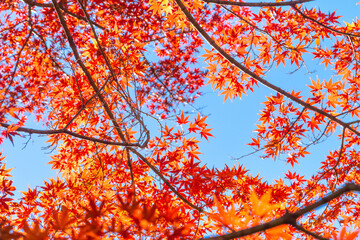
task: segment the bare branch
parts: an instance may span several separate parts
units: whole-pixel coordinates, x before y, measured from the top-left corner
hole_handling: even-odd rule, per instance
[[[355,191],[360,192],[360,185],[355,184],[351,183],[349,183],[325,197],[299,210],[294,213],[295,214],[297,218],[321,206],[342,195],[343,194],[351,191]]]

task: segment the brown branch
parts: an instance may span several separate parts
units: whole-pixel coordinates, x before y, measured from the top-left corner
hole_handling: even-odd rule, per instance
[[[80,66],[85,74],[90,84],[96,93],[102,104],[108,116],[112,122],[118,134],[122,141],[126,142],[125,138],[121,131],[120,127],[116,121],[115,118],[103,96],[101,95],[99,90],[92,77],[82,60],[77,49],[77,47],[69,30],[66,22],[62,14],[58,4],[55,0],[52,0],[62,26],[69,42],[69,44],[74,54],[76,61]],[[155,166],[154,166],[143,156],[137,151],[133,148],[127,148],[134,153],[158,175],[164,182],[181,200],[194,209],[200,212],[205,212],[205,211],[191,203],[178,192],[169,182],[158,170]],[[143,145],[139,146],[143,148]]]
[[[186,204],[192,208],[196,210],[200,213],[202,213],[209,214],[201,208],[193,204],[189,201],[175,189],[175,187],[171,185],[171,184],[160,172],[157,168],[153,165],[141,154],[136,150],[132,148],[127,148],[135,154],[157,175],[158,175],[168,188],[177,196]]]
[[[214,237],[206,238],[206,240],[227,240],[241,237],[246,236],[262,231],[276,227],[281,225],[286,224],[290,225],[305,233],[310,235],[318,239],[325,240],[327,239],[305,229],[295,222],[298,218],[323,205],[340,196],[345,193],[352,191],[360,192],[360,185],[349,183],[344,186],[336,191],[321,199],[293,213],[287,212],[281,217],[268,222],[235,232]]]
[[[70,125],[81,113],[86,107],[97,95],[95,92],[86,102],[83,102],[83,98],[81,97],[82,104],[82,107],[77,112],[68,122],[68,123],[62,128],[67,129]],[[108,78],[103,85],[99,90],[101,92],[105,87],[108,82]],[[81,92],[79,87],[78,85],[78,81],[76,80],[77,85],[80,95],[81,96]],[[76,75],[74,73],[75,79],[76,77]]]
[[[317,24],[326,29],[335,33],[337,33],[343,35],[355,37],[360,37],[360,35],[359,35],[348,33],[343,32],[332,28],[321,23],[315,19],[309,16],[308,16],[299,10],[296,6],[292,5],[291,7],[297,12],[304,18],[309,20]]]
[[[17,55],[17,59],[15,65],[15,66],[12,72],[11,79],[9,84],[7,84],[7,87],[4,93],[3,92],[4,96],[7,94],[11,87],[14,81],[15,75],[17,70],[20,63],[20,58],[22,53],[30,38],[33,32],[34,31],[32,25],[29,33],[23,45]]]
[[[86,18],[71,12],[66,9],[62,7],[60,8],[67,14],[73,17],[83,21],[87,22],[87,19]],[[106,28],[102,26],[91,20],[87,23],[90,23],[103,30],[107,29]]]
[[[33,0],[22,0],[31,7],[33,6],[42,7],[48,7],[50,8],[54,6],[50,3],[40,3]]]
[[[293,224],[295,225],[291,225],[298,230],[303,232],[315,238],[315,239],[324,240],[330,240],[327,238],[323,237],[318,234],[313,232],[306,229],[302,226],[298,224]]]
[[[20,127],[15,127],[16,129],[12,131],[20,132],[24,132],[32,134],[52,135],[53,134],[65,134],[82,139],[90,141],[104,144],[109,145],[119,146],[130,147],[137,147],[141,146],[137,143],[126,143],[114,142],[100,139],[82,135],[77,133],[72,132],[66,129],[45,130],[42,130],[30,128]],[[11,124],[4,123],[0,123],[0,127],[1,126],[5,128],[10,128]]]
[[[237,2],[221,0],[203,0],[204,2],[209,3],[214,3],[222,5],[242,6],[243,7],[267,7],[286,6],[292,6],[294,5],[312,1],[314,0],[297,0],[293,1],[275,2]]]
[[[31,7],[35,6],[37,7],[48,8],[52,8],[54,7],[52,3],[41,3],[31,0],[22,0]],[[59,5],[60,9],[61,9],[66,13],[71,16],[83,21],[87,21],[86,18],[69,11],[62,6]],[[105,30],[106,29],[102,26],[92,21],[91,22],[92,24],[103,30]]]
[[[123,134],[119,125],[115,119],[116,119],[106,101],[104,97],[100,92],[95,82],[87,68],[81,58],[76,45],[72,36],[65,20],[58,4],[56,0],[52,0],[59,19],[68,40],[70,46],[75,57],[76,61],[80,66],[89,82],[89,83],[97,95],[104,109],[110,120],[114,126],[117,133],[120,138],[123,142],[127,142]]]
[[[341,188],[337,190],[325,197],[303,208],[302,208],[294,213],[292,214],[295,214],[297,218],[321,206],[340,196],[345,193],[349,192],[354,191],[360,192],[360,185],[359,185],[352,183],[348,183]]]
[[[5,28],[3,28],[0,32],[1,33],[6,32],[4,31],[8,31],[15,28],[19,25],[25,22],[27,22],[27,20],[22,20],[24,21],[21,21],[12,26]]]
[[[52,135],[59,134],[65,134],[73,136],[82,139],[108,145],[120,146],[139,147],[139,143],[124,143],[109,141],[95,138],[87,136],[72,132],[66,129],[45,130],[33,129],[32,128],[18,127],[15,126],[16,129],[12,131],[21,132],[23,132],[31,134]],[[0,127],[1,126],[5,128],[9,128],[12,124],[0,123]]]
[[[116,81],[116,75],[114,70],[109,59],[100,43],[98,36],[94,27],[91,21],[90,17],[81,1],[77,0],[77,1],[86,17],[86,18],[89,23],[91,28],[94,35],[95,40],[104,59],[107,67],[109,69],[112,79]],[[147,128],[141,119],[141,117],[137,114],[138,110],[134,108],[130,97],[127,96],[125,91],[121,86],[120,88],[122,97],[126,102],[130,108],[132,112],[135,117],[145,130],[146,138],[147,139],[141,146],[142,148],[146,147],[150,138],[150,134]]]
[[[273,90],[282,95],[299,104],[306,108],[318,113],[326,117],[340,125],[347,128],[354,133],[360,137],[360,132],[355,129],[348,124],[342,121],[329,113],[326,112],[292,95],[288,92],[262,78],[240,63],[234,58],[220,47],[208,34],[199,24],[192,15],[187,9],[181,0],[175,0],[177,4],[190,22],[194,27],[207,42],[221,55],[228,61],[233,65],[256,80],[263,85]]]
[[[291,130],[294,126],[299,120],[304,112],[305,112],[306,108],[305,106],[303,109],[304,110],[302,110],[297,118],[291,125],[283,135],[280,140],[276,141],[275,141],[271,144],[274,145],[280,143],[284,140],[286,136]]]

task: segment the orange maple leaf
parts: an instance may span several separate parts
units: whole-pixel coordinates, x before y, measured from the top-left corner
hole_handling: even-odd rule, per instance
[[[333,239],[336,240],[353,240],[357,238],[360,232],[360,229],[359,229],[352,231],[351,230],[347,231],[346,230],[347,226],[345,225],[344,225],[338,234],[334,233],[332,235]]]
[[[250,196],[250,202],[252,203],[252,207],[253,213],[262,218],[263,217],[274,210],[280,209],[279,208],[283,205],[280,203],[274,204],[270,203],[271,199],[271,191],[268,191],[259,198],[255,192],[256,191],[252,190]]]
[[[248,223],[249,221],[245,218],[241,218],[236,214],[237,212],[233,205],[230,208],[230,210],[225,210],[221,203],[220,203],[215,195],[214,194],[213,199],[215,204],[218,210],[218,214],[212,214],[211,217],[212,218],[222,224],[222,225],[232,229],[231,225],[232,226],[238,226],[236,227],[242,226]]]

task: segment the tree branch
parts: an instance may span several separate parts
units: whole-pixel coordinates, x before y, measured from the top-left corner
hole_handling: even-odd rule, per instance
[[[311,17],[308,16],[299,10],[296,6],[292,5],[291,7],[297,12],[304,18],[309,20],[317,24],[326,29],[335,33],[337,33],[343,35],[354,37],[360,37],[360,35],[359,35],[348,33],[343,32],[332,28],[325,25],[321,23],[315,19]]]
[[[86,18],[89,23],[96,42],[108,68],[110,72],[110,74],[113,80],[116,80],[116,75],[114,70],[109,59],[100,43],[98,36],[94,27],[91,21],[90,17],[81,1],[77,0],[77,1],[81,8]],[[142,126],[145,129],[146,139],[150,139],[150,134],[147,128],[138,114],[138,110],[133,107],[133,104],[131,99],[128,95],[127,97],[125,90],[121,87],[120,86],[121,93],[123,98],[126,102],[131,110],[134,116],[137,120]],[[141,145],[142,149],[143,148],[147,146],[148,142],[148,140]],[[129,166],[131,171],[132,168]]]
[[[65,20],[58,4],[56,0],[52,0],[59,19],[69,43],[75,57],[76,61],[80,66],[89,82],[89,83],[97,95],[104,109],[110,120],[114,126],[117,133],[120,138],[123,142],[127,142],[126,139],[123,134],[119,125],[115,119],[116,119],[106,101],[102,94],[100,92],[95,82],[87,68],[81,59],[80,55],[77,49],[77,47],[72,36]]]
[[[197,210],[200,213],[202,213],[209,214],[206,212],[201,208],[195,205],[190,202],[176,190],[166,178],[162,175],[158,169],[154,166],[142,155],[136,150],[132,148],[129,148],[129,150],[136,154],[153,172],[161,178],[161,179],[170,190],[176,195],[186,204],[192,208]]]
[[[295,102],[306,108],[318,113],[326,117],[340,125],[347,128],[354,133],[360,137],[360,132],[355,129],[348,124],[342,121],[329,113],[326,112],[292,95],[286,91],[262,78],[240,63],[234,58],[220,47],[208,34],[199,24],[192,15],[187,9],[181,0],[175,0],[175,1],[189,21],[205,40],[221,55],[228,61],[236,67],[256,80],[263,85],[273,90]]]
[[[10,89],[14,81],[15,75],[19,66],[21,57],[21,55],[29,40],[34,30],[33,31],[33,27],[31,24],[31,28],[29,33],[23,45],[20,50],[17,54],[17,58],[14,69],[13,70],[11,76],[10,83],[7,84],[7,87],[4,93],[2,94],[6,95]]]
[[[45,8],[43,7],[48,7],[50,8],[54,6],[50,3],[40,3],[33,0],[22,0],[31,7],[34,6],[41,7]]]
[[[293,224],[295,225],[291,225],[298,230],[303,232],[315,238],[315,239],[324,240],[328,240],[330,239],[320,236],[320,235],[310,231],[306,229],[302,226],[298,224]]]
[[[297,0],[293,1],[275,2],[237,2],[221,0],[203,0],[204,2],[209,3],[214,3],[222,5],[242,6],[243,7],[267,7],[286,6],[293,6],[293,5],[307,2],[314,1],[312,0]]]
[[[16,129],[12,131],[21,132],[32,134],[50,135],[57,134],[65,134],[73,136],[82,139],[108,145],[121,146],[138,147],[141,146],[137,143],[126,143],[114,142],[95,138],[87,136],[72,132],[66,129],[46,130],[33,129],[29,128],[21,127],[16,128],[15,126]],[[0,123],[0,127],[1,126],[5,128],[9,128],[12,124]]]
[[[206,238],[206,240],[227,240],[241,237],[246,236],[262,231],[272,228],[276,227],[283,224],[287,224],[292,226],[303,232],[321,240],[325,240],[327,239],[305,229],[303,227],[296,223],[296,219],[323,205],[338,197],[343,194],[347,192],[354,191],[360,192],[360,185],[349,183],[344,186],[336,191],[321,199],[293,213],[287,212],[281,217],[268,222],[235,232],[214,237]],[[205,240],[204,238],[200,240]]]
[[[52,8],[54,7],[53,4],[49,3],[41,3],[31,0],[22,0],[31,7],[35,6],[37,7],[48,8]],[[69,15],[83,21],[85,21],[87,22],[86,18],[71,12],[61,6],[59,6],[63,11]],[[106,29],[102,26],[92,21],[91,22],[92,24],[103,30],[105,30]]]

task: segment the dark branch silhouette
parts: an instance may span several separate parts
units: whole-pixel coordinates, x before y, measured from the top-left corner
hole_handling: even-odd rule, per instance
[[[331,201],[332,200],[337,198],[343,194],[348,192],[355,191],[360,192],[360,185],[349,183],[344,186],[328,195],[328,196],[324,197],[317,201],[292,213],[291,212],[287,212],[281,217],[273,220],[266,223],[254,226],[243,230],[237,231],[219,236],[214,237],[206,238],[206,240],[227,240],[236,238],[246,236],[269,229],[285,224],[291,225],[299,230],[316,238],[322,240],[326,240],[327,238],[322,237],[310,231],[306,230],[295,221],[300,217],[321,206]]]

